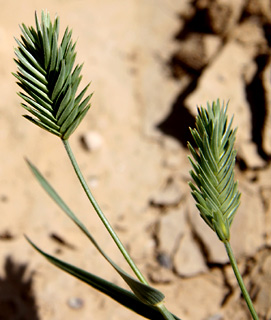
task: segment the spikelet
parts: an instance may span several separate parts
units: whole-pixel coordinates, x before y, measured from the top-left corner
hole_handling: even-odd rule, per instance
[[[197,150],[188,142],[188,147],[194,159],[189,157],[193,170],[189,171],[195,183],[189,182],[196,205],[200,212],[201,216],[204,220],[217,234],[220,240],[224,242],[229,240],[230,236],[230,227],[236,211],[240,203],[240,195],[237,184],[234,180],[234,169],[236,154],[234,147],[236,129],[231,130],[232,120],[227,125],[227,105],[220,107],[220,103],[218,99],[217,102],[213,102],[211,107],[208,102],[207,109],[198,108],[198,114],[196,118],[196,129],[189,129],[197,146]]]
[[[21,105],[35,117],[25,115],[25,117],[40,127],[64,139],[68,139],[86,114],[90,107],[89,101],[92,95],[89,95],[83,99],[89,85],[88,85],[76,96],[76,92],[82,78],[80,74],[83,65],[74,65],[76,55],[75,46],[71,39],[72,33],[67,27],[64,33],[60,45],[58,44],[59,34],[59,19],[57,16],[52,24],[49,13],[42,12],[41,17],[41,23],[38,19],[37,14],[35,14],[35,22],[36,28],[32,27],[27,27],[22,23],[21,30],[22,34],[20,40],[16,39],[18,46],[14,51],[18,59],[14,59],[17,64],[18,70],[14,75],[18,80],[18,85],[22,88],[25,93],[21,92],[17,94],[26,102]]]

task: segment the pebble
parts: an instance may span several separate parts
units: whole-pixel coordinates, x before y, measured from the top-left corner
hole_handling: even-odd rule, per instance
[[[81,140],[85,149],[88,151],[95,151],[100,149],[103,144],[103,139],[101,135],[98,132],[94,131],[90,131],[88,132],[87,132],[81,136]]]
[[[76,297],[72,297],[68,299],[67,303],[70,308],[75,309],[81,309],[84,305],[84,300],[80,298]]]
[[[178,205],[181,200],[182,196],[182,194],[176,182],[170,179],[169,179],[164,187],[163,187],[159,190],[152,196],[149,203],[155,207],[161,207],[174,206]]]
[[[216,314],[211,316],[207,318],[205,319],[207,320],[223,320],[224,319],[222,315],[220,314]]]
[[[172,263],[171,259],[169,255],[165,253],[159,253],[157,256],[157,260],[160,265],[168,269],[171,269],[172,267]]]
[[[89,186],[92,188],[96,188],[98,186],[99,182],[99,178],[95,176],[90,176],[88,179]]]

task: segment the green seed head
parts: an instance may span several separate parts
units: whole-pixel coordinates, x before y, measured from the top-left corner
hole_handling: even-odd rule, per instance
[[[211,106],[207,103],[207,109],[199,108],[196,120],[196,129],[189,129],[197,146],[196,150],[188,141],[188,146],[193,158],[189,157],[193,170],[189,171],[195,183],[190,182],[191,192],[195,200],[201,216],[204,220],[217,234],[220,240],[224,242],[229,240],[230,236],[230,226],[233,220],[234,215],[240,203],[240,194],[238,190],[237,184],[234,180],[234,169],[236,154],[234,146],[236,130],[231,130],[232,118],[229,124],[227,122],[227,105],[221,107],[218,99],[217,102],[213,102]]]
[[[21,27],[22,34],[20,40],[16,39],[18,46],[15,50],[18,71],[14,75],[18,80],[18,85],[24,90],[18,94],[25,102],[21,105],[35,117],[27,115],[25,117],[42,128],[64,139],[68,139],[69,137],[77,127],[90,107],[89,101],[92,95],[90,95],[83,99],[89,85],[87,85],[77,96],[76,93],[82,77],[80,73],[83,65],[78,65],[74,67],[75,57],[76,57],[75,46],[71,39],[72,32],[67,28],[59,45],[58,43],[59,33],[59,20],[57,16],[52,24],[49,14],[42,12],[41,23],[35,14],[36,27],[26,27],[23,23]]]

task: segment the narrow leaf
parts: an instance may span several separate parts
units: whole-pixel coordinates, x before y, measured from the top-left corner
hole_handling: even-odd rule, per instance
[[[155,305],[164,300],[164,295],[156,289],[146,285],[140,282],[129,275],[124,271],[108,257],[95,240],[84,225],[75,215],[57,193],[48,182],[31,162],[27,161],[28,164],[32,172],[35,176],[43,188],[49,195],[68,216],[80,229],[88,238],[96,248],[111,265],[119,274],[123,279],[129,286],[139,299],[146,304]]]
[[[127,308],[144,317],[148,319],[157,320],[164,320],[163,316],[153,307],[145,304],[140,301],[133,293],[118,286],[97,276],[54,257],[46,253],[40,249],[27,237],[26,238],[27,240],[33,247],[36,250],[42,255],[51,263],[60,269],[70,274],[84,282],[94,288],[110,297],[114,300]],[[177,320],[182,320],[174,315],[172,316]]]
[[[43,123],[49,127],[53,130],[59,131],[59,126],[56,125],[55,122],[51,121],[47,116],[44,116],[44,115],[33,108],[30,107],[24,104],[21,105],[28,111],[34,115]]]
[[[31,117],[28,115],[24,115],[23,117],[27,119],[41,128],[50,132],[53,134],[58,135],[56,136],[61,137],[61,134],[57,131],[48,126],[44,123],[43,123],[39,120]]]

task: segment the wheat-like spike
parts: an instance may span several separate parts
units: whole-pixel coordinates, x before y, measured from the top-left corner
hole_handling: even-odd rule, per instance
[[[76,92],[82,77],[80,74],[82,67],[78,65],[74,67],[75,57],[76,57],[75,46],[71,39],[72,32],[67,27],[60,44],[58,46],[59,32],[59,19],[57,16],[52,24],[49,13],[42,11],[40,22],[35,13],[35,20],[36,28],[32,27],[26,27],[24,24],[20,27],[22,32],[21,39],[15,39],[18,46],[14,51],[18,59],[14,59],[18,67],[18,71],[14,75],[18,81],[18,85],[25,91],[18,94],[26,103],[21,105],[35,117],[27,115],[25,117],[42,128],[64,139],[68,139],[69,137],[77,127],[90,107],[89,101],[92,95],[88,95],[84,100],[83,97],[89,85],[88,85],[76,96]]]
[[[197,151],[188,141],[188,146],[193,158],[189,157],[193,169],[190,173],[194,181],[195,185],[191,182],[189,184],[191,188],[192,194],[196,201],[196,205],[203,219],[217,234],[220,239],[224,242],[229,240],[230,234],[229,229],[236,211],[240,203],[240,194],[238,190],[237,184],[234,180],[234,169],[236,154],[234,146],[236,130],[231,130],[232,118],[228,126],[227,119],[227,104],[224,108],[224,102],[221,107],[218,99],[217,102],[213,102],[211,107],[208,102],[207,109],[202,108],[198,108],[198,114],[196,118],[196,129],[189,129],[198,148]]]

